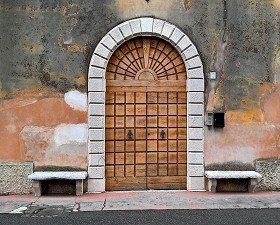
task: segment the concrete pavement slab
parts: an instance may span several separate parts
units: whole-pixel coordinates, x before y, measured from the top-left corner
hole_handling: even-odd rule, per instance
[[[225,209],[256,208],[280,208],[280,192],[269,192],[247,193],[219,193],[199,192],[177,191],[132,191],[130,192],[109,192],[97,194],[85,194],[81,196],[56,195],[36,197],[32,196],[0,196],[0,213],[8,213],[21,207],[27,207],[29,211],[33,208],[37,210],[49,210],[50,208],[62,206],[66,211],[92,211],[115,210],[151,210],[174,209]]]
[[[38,200],[38,197],[36,197],[32,195],[9,195],[7,196],[0,196],[0,213],[9,213],[21,207],[27,206],[30,205]]]

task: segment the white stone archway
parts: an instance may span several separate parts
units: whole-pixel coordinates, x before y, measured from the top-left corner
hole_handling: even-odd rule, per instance
[[[97,46],[92,56],[89,67],[88,78],[88,102],[89,106],[88,117],[89,134],[88,143],[89,162],[88,171],[89,175],[88,180],[88,192],[105,192],[105,103],[106,81],[105,76],[107,64],[112,54],[121,44],[130,39],[139,36],[156,36],[169,42],[179,52],[185,63],[187,71],[187,127],[187,189],[191,191],[205,190],[204,179],[204,81],[203,66],[198,51],[187,35],[175,26],[163,20],[145,17],[127,21],[115,27],[104,36]]]

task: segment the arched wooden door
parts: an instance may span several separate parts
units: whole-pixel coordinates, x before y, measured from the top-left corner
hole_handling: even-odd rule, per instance
[[[184,63],[177,51],[168,43],[162,39],[151,37],[139,37],[126,42],[117,49],[109,61],[106,73],[106,154],[106,190],[135,190],[158,189],[186,189],[187,161],[186,133],[187,129],[186,114],[186,72]]]

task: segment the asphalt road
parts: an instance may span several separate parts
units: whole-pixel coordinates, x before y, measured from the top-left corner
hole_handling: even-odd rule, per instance
[[[56,225],[83,225],[87,224],[100,225],[147,225],[151,224],[168,225],[187,225],[192,224],[199,225],[203,224],[224,225],[232,225],[230,224],[239,225],[280,225],[280,209],[236,209],[234,210],[159,210],[137,211],[112,211],[90,212],[65,212],[57,216],[45,217],[41,217],[28,215],[12,214],[0,214],[0,224],[3,225]]]

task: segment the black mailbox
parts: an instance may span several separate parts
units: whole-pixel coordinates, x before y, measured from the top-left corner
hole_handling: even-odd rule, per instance
[[[225,118],[225,113],[223,112],[214,112],[214,127],[224,127],[225,125],[225,121],[224,116]]]

